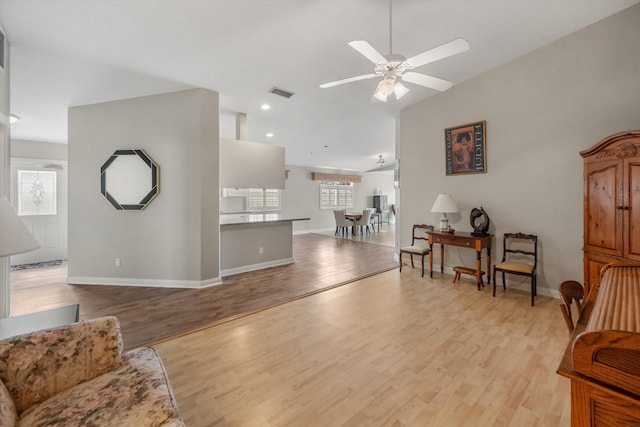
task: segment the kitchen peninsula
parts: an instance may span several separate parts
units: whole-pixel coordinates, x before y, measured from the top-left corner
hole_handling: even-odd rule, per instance
[[[220,214],[220,261],[222,277],[249,271],[293,263],[293,244],[292,221],[308,220],[311,218],[295,218],[285,217],[277,213],[234,213],[234,214]]]

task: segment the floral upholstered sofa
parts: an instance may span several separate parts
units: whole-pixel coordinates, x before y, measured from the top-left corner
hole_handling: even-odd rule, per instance
[[[124,352],[118,319],[114,317],[104,317],[17,336],[0,341],[0,427],[77,426],[185,426],[179,416],[175,400],[162,362],[154,350],[150,348],[142,348]]]

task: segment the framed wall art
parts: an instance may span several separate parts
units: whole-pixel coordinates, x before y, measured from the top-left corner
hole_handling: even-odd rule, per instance
[[[452,175],[478,173],[486,173],[486,121],[482,121],[458,126],[445,129],[445,146],[446,168],[446,175]]]

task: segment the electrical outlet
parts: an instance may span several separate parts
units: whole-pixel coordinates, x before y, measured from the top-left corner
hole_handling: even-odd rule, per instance
[[[264,252],[264,248],[263,247],[259,247],[258,249],[258,253],[261,254],[265,253]]]
[[[121,266],[121,259],[119,258],[115,258],[115,266],[117,267]]]

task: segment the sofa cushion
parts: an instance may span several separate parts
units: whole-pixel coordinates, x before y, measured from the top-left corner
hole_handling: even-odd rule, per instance
[[[119,322],[116,317],[104,317],[17,336],[0,341],[0,379],[5,385],[15,403],[18,414],[35,403],[43,401],[55,394],[79,383],[93,378],[120,366],[122,362],[122,345]]]
[[[14,427],[17,419],[17,414],[16,410],[15,405],[8,391],[2,382],[0,382],[0,427]]]
[[[66,390],[37,405],[31,407],[22,413],[18,426],[38,427],[43,426],[63,426],[67,427],[80,426],[141,426],[182,425],[165,370],[157,353],[152,348],[142,348],[125,353],[126,362],[120,368]]]

